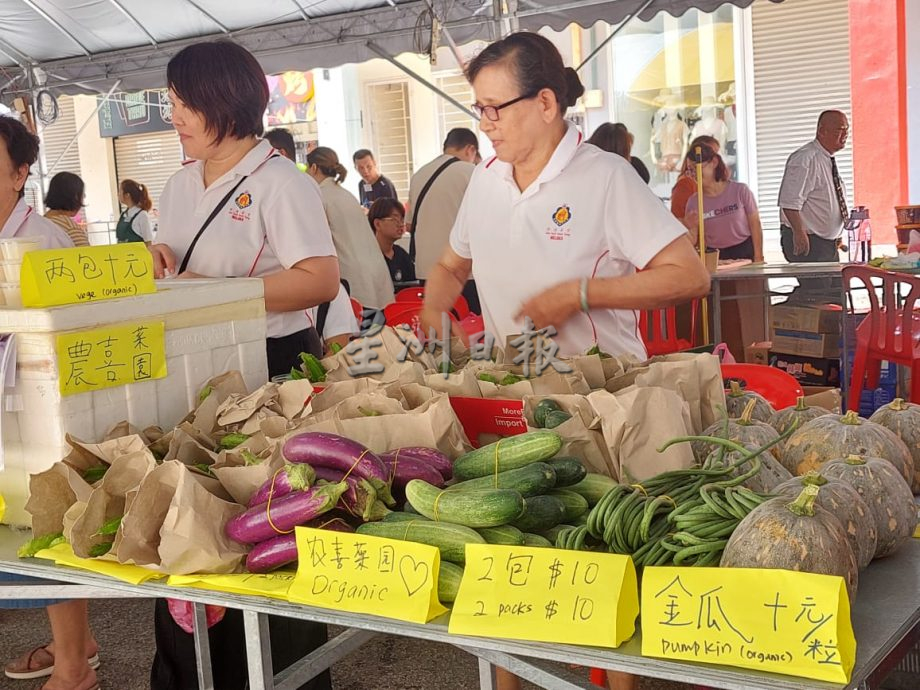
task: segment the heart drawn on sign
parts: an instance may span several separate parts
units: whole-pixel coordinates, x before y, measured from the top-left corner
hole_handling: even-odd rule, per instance
[[[412,596],[424,587],[428,580],[429,574],[429,565],[423,562],[416,562],[414,558],[409,555],[405,555],[400,559],[399,568],[399,574],[407,590],[408,596]]]

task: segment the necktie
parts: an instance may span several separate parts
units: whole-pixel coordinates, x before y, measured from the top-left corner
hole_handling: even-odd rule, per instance
[[[832,178],[835,192],[840,212],[844,223],[849,219],[849,215],[846,198],[844,192],[842,183],[836,163],[835,158],[831,155],[832,173]]]

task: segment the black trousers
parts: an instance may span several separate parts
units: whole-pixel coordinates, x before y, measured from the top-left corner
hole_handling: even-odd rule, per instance
[[[793,232],[791,226],[781,225],[781,246],[784,257],[789,263],[839,262],[839,254],[836,240],[829,240],[812,234],[808,235],[810,245],[809,252],[804,255],[794,255]],[[799,285],[790,296],[790,301],[821,303],[828,302],[839,303],[841,299],[841,282],[839,278],[814,278],[810,279],[798,278]]]
[[[749,259],[753,261],[754,257],[754,247],[752,239],[750,237],[739,244],[724,248],[719,248],[719,259]]]
[[[311,327],[286,336],[266,339],[266,348],[269,374],[269,378],[289,373],[293,367],[299,367],[301,363],[299,355],[303,353],[308,353],[320,358],[324,355],[322,342],[315,328]]]

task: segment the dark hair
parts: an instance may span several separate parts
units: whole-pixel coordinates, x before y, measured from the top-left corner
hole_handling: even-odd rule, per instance
[[[527,94],[535,95],[545,88],[552,90],[560,109],[560,118],[564,115],[567,108],[573,106],[577,100],[584,92],[584,88],[575,70],[564,66],[560,53],[548,39],[539,34],[530,32],[517,32],[489,45],[470,62],[466,70],[467,79],[472,83],[480,71],[486,67],[507,62],[510,67],[522,95]]]
[[[289,130],[282,128],[276,128],[266,132],[263,137],[276,149],[284,153],[286,157],[293,161],[296,161],[296,151],[294,139],[292,134]]]
[[[78,175],[68,172],[61,172],[54,175],[50,181],[44,203],[47,209],[70,212],[77,212],[83,205],[85,187],[84,182]]]
[[[477,137],[474,132],[467,128],[454,128],[448,132],[444,142],[442,150],[446,151],[449,149],[462,149],[470,145],[474,146],[477,151],[479,150],[479,142]]]
[[[320,172],[327,177],[333,177],[336,182],[340,183],[344,181],[347,175],[347,169],[341,164],[335,151],[327,147],[318,147],[307,154],[307,162],[308,166],[316,165]]]
[[[145,211],[150,211],[153,205],[147,187],[131,179],[126,179],[121,182],[120,188],[122,193],[128,196],[131,200],[133,204]]]
[[[203,116],[209,132],[214,133],[214,143],[219,143],[228,137],[240,139],[253,135],[260,136],[263,131],[263,116],[270,98],[267,81],[260,65],[254,56],[244,48],[228,40],[192,44],[183,49],[170,60],[167,66],[167,84],[188,107]]]
[[[596,146],[602,150],[617,154],[627,160],[631,160],[631,152],[632,138],[626,126],[622,123],[608,123],[601,124],[586,142]]]
[[[705,163],[713,160],[717,161],[714,173],[715,181],[723,181],[729,179],[729,173],[728,168],[721,156],[716,152],[714,148],[705,144],[699,145],[700,151],[699,162]],[[689,153],[694,162],[696,162],[696,151],[695,148]]]
[[[360,149],[355,151],[353,155],[353,161],[355,164],[359,160],[368,157],[374,158],[372,151],[368,149]]]
[[[22,165],[31,166],[38,159],[40,142],[38,138],[33,134],[20,122],[12,117],[0,116],[0,137],[6,145],[7,151],[14,168],[18,170]],[[19,192],[19,199],[25,196],[25,184]]]
[[[367,217],[372,232],[376,233],[374,221],[390,217],[394,210],[397,210],[404,219],[405,215],[405,209],[402,203],[396,199],[385,197],[375,200],[368,211]]]
[[[697,147],[709,146],[714,151],[721,148],[719,141],[715,138],[709,135],[700,135],[693,139],[690,144],[681,170],[681,175],[692,175],[694,170],[695,158],[695,151]]]

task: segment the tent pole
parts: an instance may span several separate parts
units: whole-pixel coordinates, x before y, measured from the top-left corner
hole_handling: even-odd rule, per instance
[[[402,71],[412,78],[428,88],[435,93],[452,104],[462,112],[475,120],[479,120],[474,113],[461,103],[409,68],[399,62],[380,47],[373,42],[369,41],[366,45],[370,50]]]
[[[444,35],[457,62],[462,71],[464,69],[463,58],[461,52],[443,21],[437,16],[431,0],[424,0],[425,5],[428,7],[432,17],[432,22],[433,28],[436,21],[439,26],[441,32]],[[433,51],[437,48],[433,45],[432,47]],[[436,57],[432,54],[432,58]]]
[[[630,14],[586,57],[576,69],[578,72],[599,53],[613,38],[639,14],[652,4],[653,0],[647,0],[642,6],[634,12]]]
[[[56,168],[60,162],[68,152],[91,121],[98,113],[106,101],[110,99],[112,95],[122,82],[119,79],[110,89],[99,102],[93,112],[89,115],[81,126],[68,143],[64,150],[54,162],[48,170],[48,174],[51,174]]]
[[[36,107],[38,91],[35,86],[34,69],[34,65],[29,65],[26,72],[29,95],[29,103],[28,107],[32,110],[33,127],[37,130],[38,120]],[[37,160],[39,191],[38,204],[42,206],[45,192],[45,178],[46,176],[43,157],[40,152]],[[39,136],[39,131],[34,131],[33,134]],[[42,125],[42,130],[44,129],[44,125]],[[43,209],[36,209],[43,211]]]

